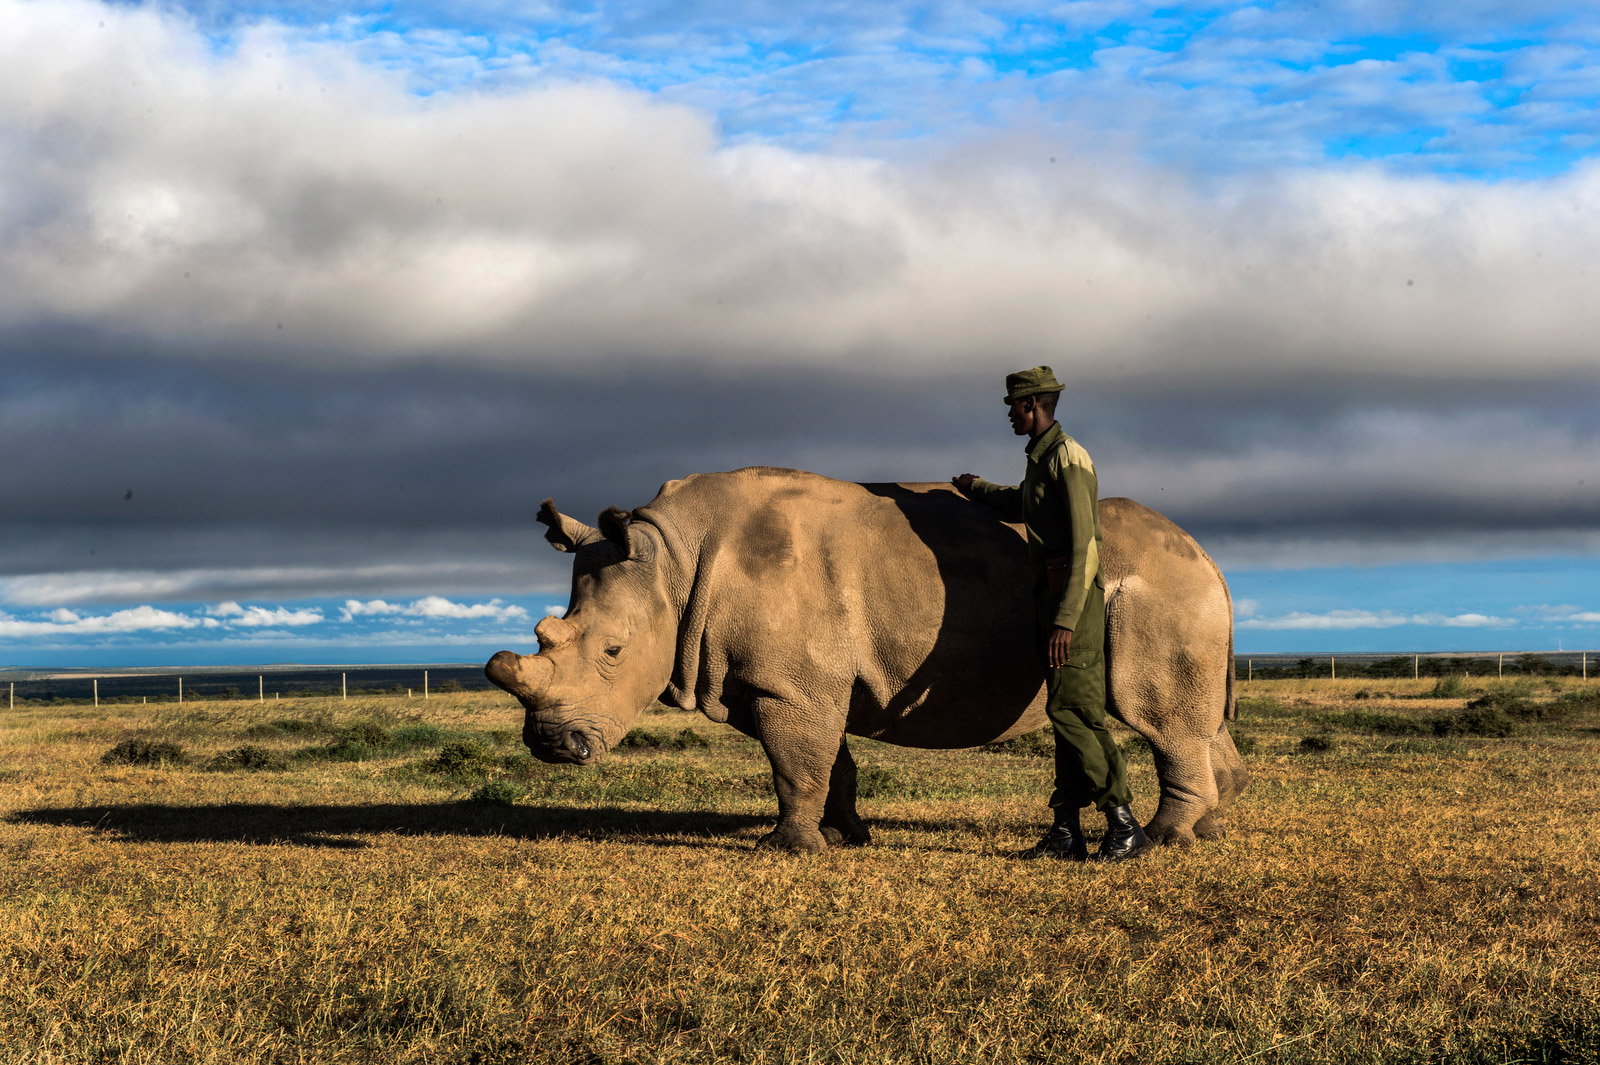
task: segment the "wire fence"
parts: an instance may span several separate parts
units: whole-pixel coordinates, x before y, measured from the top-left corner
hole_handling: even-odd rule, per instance
[[[1593,672],[1600,676],[1600,659],[1595,651],[1553,651],[1365,653],[1280,653],[1235,655],[1236,679],[1387,678],[1414,678],[1454,676],[1499,678],[1564,676],[1588,679]]]

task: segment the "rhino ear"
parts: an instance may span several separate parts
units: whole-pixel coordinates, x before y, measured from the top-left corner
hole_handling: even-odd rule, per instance
[[[551,498],[543,500],[536,519],[548,527],[545,537],[558,551],[570,551],[601,539],[601,532],[557,511]]]
[[[604,537],[618,548],[624,558],[629,556],[629,542],[628,529],[631,516],[628,511],[613,506],[608,508],[599,515],[598,522],[599,528]]]

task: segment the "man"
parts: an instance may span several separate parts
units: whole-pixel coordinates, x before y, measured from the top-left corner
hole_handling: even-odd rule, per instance
[[[1055,789],[1050,800],[1055,822],[1037,844],[1017,856],[1083,861],[1088,858],[1087,843],[1080,824],[1079,808],[1092,804],[1106,814],[1107,830],[1096,857],[1103,861],[1121,861],[1146,851],[1148,840],[1132,812],[1123,756],[1105,725],[1105,590],[1099,572],[1100,530],[1096,473],[1089,455],[1054,419],[1061,386],[1047,365],[1007,375],[1005,397],[1014,434],[1028,437],[1026,476],[1019,487],[997,485],[967,473],[951,479],[961,492],[996,509],[1009,521],[1025,524],[1037,617],[1047,668],[1047,713],[1056,735]]]

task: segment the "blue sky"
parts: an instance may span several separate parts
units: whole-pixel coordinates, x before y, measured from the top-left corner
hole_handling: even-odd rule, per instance
[[[1579,4],[1155,3],[789,5],[660,3],[132,4],[0,0],[0,454],[0,666],[470,660],[529,641],[532,621],[565,601],[565,561],[538,543],[531,515],[547,493],[586,520],[605,504],[639,505],[672,476],[751,464],[791,465],[856,480],[939,480],[966,469],[1015,481],[1021,461],[989,394],[1005,371],[1047,361],[1071,384],[1062,418],[1097,458],[1103,490],[1154,504],[1202,540],[1230,576],[1242,650],[1522,650],[1600,641],[1600,414],[1592,251],[1600,244],[1600,13]]]

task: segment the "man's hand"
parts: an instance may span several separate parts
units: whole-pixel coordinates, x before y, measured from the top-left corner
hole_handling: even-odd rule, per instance
[[[974,480],[976,479],[976,475],[969,473],[965,473],[952,478],[952,484],[956,487],[964,494],[968,493]]]
[[[1070,659],[1070,645],[1073,631],[1058,626],[1053,628],[1048,638],[1046,648],[1046,655],[1047,665],[1054,669],[1066,666]]]

